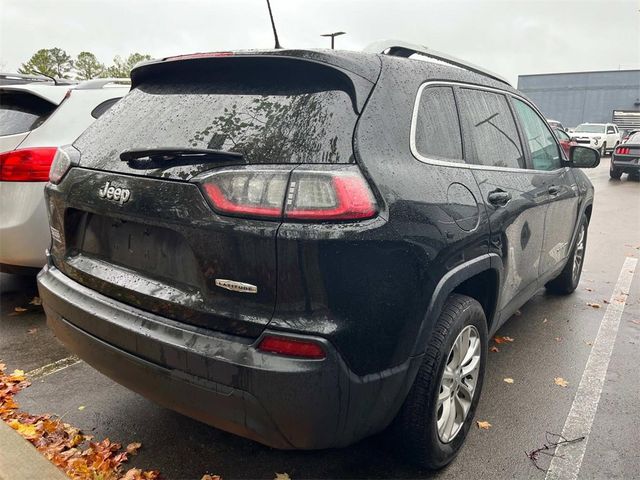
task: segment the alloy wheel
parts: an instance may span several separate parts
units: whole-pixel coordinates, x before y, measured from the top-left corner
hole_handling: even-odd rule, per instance
[[[475,393],[479,375],[481,354],[481,342],[479,333],[475,326],[469,325],[462,330],[454,342],[448,356],[441,380],[436,410],[437,427],[440,440],[444,443],[450,443],[460,431],[468,415]]]
[[[582,224],[579,234],[575,249],[573,261],[573,267],[572,274],[574,283],[576,282],[578,277],[580,273],[580,269],[584,258],[585,246],[585,226]]]

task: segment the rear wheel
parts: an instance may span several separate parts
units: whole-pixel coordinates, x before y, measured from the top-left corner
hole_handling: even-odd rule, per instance
[[[603,143],[603,144],[600,150],[600,156],[603,157],[605,156],[606,152],[606,143]]]
[[[463,444],[472,422],[481,391],[487,355],[487,326],[484,312],[480,304],[474,299],[464,295],[452,294],[447,300],[434,329],[421,366],[406,400],[394,423],[395,445],[412,463],[431,469],[441,468],[453,460]]]
[[[613,165],[610,168],[610,178],[617,180],[621,179],[622,171],[619,170],[614,168]]]
[[[546,284],[546,288],[553,293],[566,294],[572,293],[576,289],[579,282],[584,261],[584,257],[586,249],[588,219],[583,213],[577,235],[577,238],[570,255],[565,266],[561,272],[557,277]]]

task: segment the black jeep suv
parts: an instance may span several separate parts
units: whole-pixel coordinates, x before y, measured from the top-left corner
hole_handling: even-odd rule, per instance
[[[574,146],[570,159],[565,158],[554,134],[533,104],[495,75],[427,51],[392,45],[380,54],[291,50],[197,54],[144,63],[132,71],[132,90],[70,146],[59,149],[46,190],[52,237],[48,263],[37,279],[50,327],[64,344],[101,372],[158,403],[222,429],[283,449],[313,449],[344,446],[389,427],[397,436],[396,445],[416,462],[434,469],[451,462],[465,439],[480,395],[490,335],[542,286],[560,294],[573,291],[579,281],[594,190],[584,173],[571,167],[598,165],[597,151]]]

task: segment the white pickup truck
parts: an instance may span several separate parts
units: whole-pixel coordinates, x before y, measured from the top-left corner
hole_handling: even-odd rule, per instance
[[[621,143],[621,134],[616,124],[609,123],[582,123],[573,130],[573,135],[577,143],[589,146],[598,150],[603,157],[609,151],[613,151],[617,145]]]

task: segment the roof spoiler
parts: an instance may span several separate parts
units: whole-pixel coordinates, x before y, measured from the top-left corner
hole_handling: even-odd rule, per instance
[[[360,113],[379,73],[379,61],[375,62],[376,70],[357,69],[360,65],[356,62],[351,63],[332,51],[326,52],[307,50],[283,50],[198,53],[142,62],[137,64],[131,72],[132,89],[137,88],[140,84],[153,79],[170,75],[176,78],[187,78],[189,74],[203,78],[211,78],[212,73],[238,71],[242,68],[255,68],[256,73],[252,78],[263,78],[265,70],[271,68],[281,72],[289,70],[294,72],[313,68],[318,73],[331,71],[335,78],[341,81],[352,100],[355,112]]]
[[[363,50],[369,53],[376,53],[407,58],[414,54],[436,59],[454,66],[465,69],[509,85],[511,84],[503,77],[486,69],[466,61],[432,49],[425,46],[417,45],[399,40],[383,40],[372,43]]]

